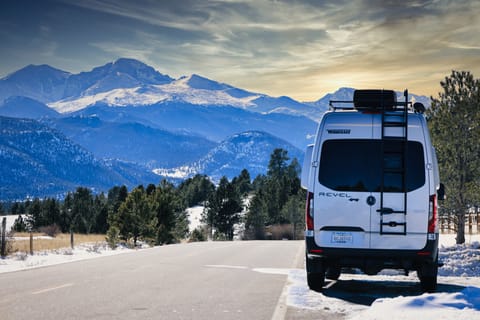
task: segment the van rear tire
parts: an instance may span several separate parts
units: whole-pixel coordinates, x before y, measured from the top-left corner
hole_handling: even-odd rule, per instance
[[[422,292],[433,293],[437,291],[437,286],[438,264],[438,255],[433,263],[426,263],[421,269],[417,271],[421,286]]]
[[[325,274],[317,273],[307,273],[307,281],[309,289],[317,292],[321,292],[323,288],[325,281]]]
[[[308,256],[306,260],[307,278],[307,283],[309,288],[314,291],[321,292],[323,288],[325,281],[325,267],[323,261],[319,259],[308,259]]]
[[[437,291],[437,276],[425,276],[420,278],[422,292],[427,293],[433,293]]]

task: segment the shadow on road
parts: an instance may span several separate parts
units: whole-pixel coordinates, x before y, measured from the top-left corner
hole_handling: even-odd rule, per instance
[[[413,281],[397,281],[375,280],[338,280],[336,281],[327,282],[322,292],[323,295],[334,298],[341,299],[348,302],[366,306],[370,306],[376,299],[385,298],[392,298],[400,296],[417,296],[422,294],[419,282]],[[449,284],[442,284],[438,284],[437,292],[444,292],[448,293],[459,292],[465,289],[464,286]]]

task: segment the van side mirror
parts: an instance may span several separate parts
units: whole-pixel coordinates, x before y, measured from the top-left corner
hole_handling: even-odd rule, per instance
[[[442,201],[446,199],[445,192],[445,188],[443,183],[440,183],[440,185],[437,191],[437,199]]]

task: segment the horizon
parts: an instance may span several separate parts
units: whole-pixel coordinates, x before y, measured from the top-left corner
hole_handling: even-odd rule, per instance
[[[414,0],[399,3],[376,1],[335,2],[299,1],[294,3],[279,1],[183,1],[141,2],[94,0],[72,3],[64,0],[26,1],[19,2],[11,1],[0,4],[0,41],[2,45],[0,69],[0,79],[26,66],[46,64],[71,73],[85,72],[123,57],[136,59],[173,78],[195,74],[253,92],[259,92],[272,96],[287,96],[299,101],[315,101],[341,87],[364,88],[386,88],[400,91],[406,88],[419,95],[436,96],[441,90],[440,83],[455,70],[480,73],[480,36],[477,31],[480,27],[480,2],[470,0],[451,2],[445,0],[433,1]]]

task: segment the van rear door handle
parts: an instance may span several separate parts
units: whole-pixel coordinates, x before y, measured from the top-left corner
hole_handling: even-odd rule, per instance
[[[391,208],[385,207],[381,208],[376,210],[376,211],[381,213],[382,214],[393,214],[394,212],[395,211]]]

